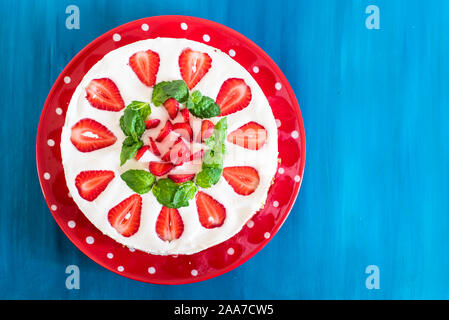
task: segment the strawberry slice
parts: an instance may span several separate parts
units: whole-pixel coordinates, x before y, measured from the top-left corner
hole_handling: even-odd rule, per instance
[[[181,183],[192,180],[195,176],[195,174],[172,174],[168,175],[168,178],[172,180],[173,182],[177,183]]]
[[[138,231],[140,224],[140,220],[142,204],[142,200],[141,195],[135,194],[127,198],[111,209],[108,213],[108,220],[112,227],[118,231],[121,235],[125,237],[129,237],[133,235]]]
[[[156,76],[158,72],[160,61],[159,54],[151,50],[145,51],[140,51],[132,55],[129,59],[129,64],[130,66],[141,82],[150,87],[154,86],[156,80]]]
[[[159,142],[163,141],[166,136],[173,130],[173,126],[171,122],[168,119],[166,123],[164,126],[161,130],[157,138],[156,139],[157,142]]]
[[[198,51],[194,51],[189,48],[185,48],[179,57],[179,64],[181,75],[183,79],[186,83],[189,89],[194,88],[197,84],[204,76],[208,72],[211,67],[212,60],[208,54]]]
[[[168,162],[157,162],[153,161],[149,163],[149,168],[150,172],[156,176],[162,176],[166,174],[173,169],[174,165],[172,163]]]
[[[167,111],[171,119],[172,119],[176,118],[179,108],[179,102],[173,98],[170,98],[163,103],[163,104]]]
[[[265,144],[267,137],[267,132],[265,128],[259,124],[253,121],[244,125],[232,132],[227,136],[227,141],[229,142],[251,150],[258,150]]]
[[[92,119],[85,118],[81,120],[74,125],[71,130],[71,137],[70,139],[72,143],[79,151],[84,152],[89,152],[107,147],[114,144],[117,139],[113,133],[110,130],[100,123]]]
[[[182,136],[182,137],[188,141],[192,141],[193,137],[193,132],[191,127],[189,123],[187,122],[183,122],[179,123],[175,123],[173,126],[173,131],[177,133]]]
[[[118,89],[116,85],[111,79],[107,78],[103,78],[99,79],[92,79],[86,88],[86,98],[92,106],[96,108],[101,110],[114,111],[118,111],[122,110],[125,106],[124,102]]]
[[[237,194],[246,196],[252,194],[257,188],[259,184],[260,179],[257,170],[252,167],[246,166],[236,166],[234,167],[227,167],[223,169],[223,176],[228,183],[234,190]]]
[[[150,150],[154,155],[158,156],[162,155],[161,154],[155,141],[150,137],[149,139],[150,143]]]
[[[226,210],[224,206],[209,195],[201,191],[199,191],[196,196],[196,203],[198,211],[199,219],[202,226],[208,229],[219,227],[223,224],[226,217]]]
[[[190,152],[189,147],[180,136],[175,142],[168,152],[164,155],[162,159],[165,161],[169,161],[175,165],[178,166],[183,164],[184,162],[189,161],[190,156]]]
[[[189,110],[186,108],[185,108],[180,111],[180,112],[184,120],[184,122],[189,123]]]
[[[179,238],[182,234],[184,229],[184,225],[181,217],[177,209],[170,208],[163,206],[157,219],[156,224],[156,232],[159,238],[165,241],[172,241]]]
[[[234,78],[230,78],[223,83],[218,94],[216,99],[216,103],[220,106],[221,111],[220,116],[228,115],[234,113],[247,107],[251,100],[252,96],[250,87],[245,83],[243,79]]]
[[[209,120],[203,120],[201,126],[201,135],[200,133],[201,142],[205,142],[203,141],[208,138],[213,134],[214,128],[214,123]]]
[[[79,173],[75,179],[75,185],[78,190],[79,195],[84,199],[88,201],[93,201],[105,190],[109,183],[113,180],[115,175],[113,171],[91,170],[93,171],[83,171]]]
[[[159,125],[160,121],[159,119],[150,119],[145,121],[146,129],[151,129],[157,127]]]
[[[148,146],[142,146],[138,151],[135,156],[136,160],[139,161],[145,153],[146,152],[150,150],[151,151],[150,147]]]

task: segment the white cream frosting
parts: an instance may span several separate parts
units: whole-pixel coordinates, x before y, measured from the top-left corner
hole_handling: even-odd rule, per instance
[[[88,71],[74,93],[69,104],[61,137],[61,146],[62,160],[67,184],[74,201],[87,218],[101,231],[121,244],[150,253],[163,255],[174,254],[192,254],[225,241],[240,231],[244,225],[263,205],[277,168],[278,149],[277,140],[277,128],[273,114],[266,98],[257,83],[245,69],[226,54],[215,48],[201,43],[185,39],[157,38],[135,42],[112,51],[107,54]],[[86,99],[85,89],[91,80],[106,77],[114,81],[117,86],[126,105],[134,100],[151,102],[152,89],[141,83],[128,64],[129,57],[136,52],[151,49],[160,55],[160,65],[156,82],[182,79],[177,59],[184,48],[188,48],[208,53],[212,60],[212,67],[193,90],[199,90],[202,94],[215,99],[223,82],[229,78],[242,78],[251,89],[252,97],[249,107],[227,116],[228,126],[228,133],[251,121],[255,121],[266,128],[268,134],[266,144],[260,150],[251,150],[226,142],[226,154],[224,158],[224,167],[245,165],[254,167],[259,172],[260,182],[255,192],[248,196],[238,195],[222,176],[216,186],[206,189],[201,189],[226,207],[226,218],[222,226],[214,229],[205,229],[199,222],[195,199],[191,199],[189,207],[178,208],[184,224],[184,231],[179,239],[169,242],[161,240],[156,234],[155,224],[162,207],[151,192],[142,195],[142,210],[139,231],[130,237],[123,237],[110,224],[107,219],[108,211],[120,202],[134,193],[119,176],[129,169],[148,169],[148,161],[161,160],[148,152],[138,161],[131,159],[120,168],[120,154],[122,142],[125,137],[119,125],[119,120],[123,113],[100,110],[92,107]],[[114,145],[88,153],[79,152],[70,141],[71,127],[82,118],[91,118],[105,125],[118,139]],[[75,186],[75,177],[84,170],[110,170],[115,173],[115,177],[104,191],[92,203],[80,197]],[[151,118],[161,119],[159,126],[146,132],[141,138],[148,145],[148,136],[156,137],[168,118],[165,108],[152,106]],[[171,173],[189,173],[201,171],[201,161],[176,167]],[[190,114],[191,122],[194,134],[198,134],[201,121]],[[179,113],[173,123],[183,121]],[[200,149],[202,145],[196,145],[194,150]],[[215,123],[220,119],[210,119]]]

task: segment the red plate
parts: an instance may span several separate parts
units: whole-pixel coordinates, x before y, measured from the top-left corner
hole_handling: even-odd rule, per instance
[[[36,147],[38,173],[42,190],[47,203],[57,223],[70,240],[85,254],[104,267],[118,274],[140,281],[161,284],[180,284],[201,281],[223,274],[237,267],[249,259],[265,246],[279,229],[291,210],[301,184],[305,162],[305,133],[299,106],[291,87],[282,72],[266,53],[244,36],[229,28],[211,21],[185,16],[158,16],[134,21],[113,29],[93,41],[72,59],[57,79],[50,92],[43,109],[38,128]],[[68,105],[74,91],[87,71],[108,52],[136,41],[156,37],[184,38],[208,44],[228,54],[250,72],[264,92],[271,106],[278,125],[278,135],[280,164],[275,181],[269,192],[265,207],[249,221],[237,235],[220,244],[193,255],[163,256],[148,254],[144,252],[131,250],[104,235],[89,222],[70,197],[64,175],[60,151],[60,137]]]

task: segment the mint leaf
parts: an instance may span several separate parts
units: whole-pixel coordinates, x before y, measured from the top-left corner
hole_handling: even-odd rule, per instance
[[[128,136],[123,142],[120,157],[120,165],[122,165],[128,160],[134,157],[139,149],[142,147],[143,143],[141,140],[134,140],[134,138],[130,136]]]
[[[194,91],[189,98],[186,106],[190,112],[194,115],[199,118],[211,118],[220,115],[220,108],[215,102],[212,98],[206,96],[202,96],[199,91]]]
[[[127,108],[129,108],[133,110],[138,111],[142,119],[145,120],[151,113],[151,107],[149,103],[137,101],[132,101],[130,105],[127,106]]]
[[[154,175],[147,171],[143,170],[128,170],[121,175],[122,180],[135,192],[139,194],[144,194],[150,191],[156,179]]]
[[[189,94],[189,90],[186,84],[183,80],[175,80],[173,81],[164,81],[159,83],[155,85],[153,89],[152,99],[154,106],[159,106],[163,103],[170,98],[174,98],[176,100],[181,103],[185,103],[187,101]]]
[[[185,207],[189,205],[189,200],[191,200],[194,196],[197,191],[197,187],[192,181],[188,181],[183,183],[179,185],[167,178],[162,178],[164,179],[159,179],[153,187],[153,193],[156,198],[161,205],[171,208],[176,208]]]
[[[195,181],[197,185],[203,188],[208,188],[217,183],[218,183],[222,173],[222,168],[220,168],[204,167],[197,175]]]

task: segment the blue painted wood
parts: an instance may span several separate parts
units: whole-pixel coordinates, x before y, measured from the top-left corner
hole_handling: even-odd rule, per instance
[[[2,169],[0,173],[0,298],[76,299],[80,298],[159,299],[215,298],[220,299],[310,299],[449,298],[449,232],[449,144],[448,107],[449,1],[388,0],[244,1],[137,1],[85,0],[11,1],[1,0],[0,5],[0,84]],[[268,246],[247,263],[226,275],[201,283],[174,287],[143,284],[116,275],[95,264],[74,247],[58,228],[45,204],[39,187],[35,165],[35,138],[39,117],[45,98],[57,76],[74,55],[92,40],[113,27],[138,18],[164,14],[192,15],[217,21],[239,31],[260,45],[278,64],[289,80],[300,102],[307,134],[307,160],[303,185],[294,209],[281,230]],[[69,291],[65,287],[65,267],[71,264],[79,265],[81,273],[81,289]],[[71,4],[79,6],[81,13],[81,30],[65,29],[65,7]],[[364,269],[372,263],[380,267],[380,290],[366,290]],[[380,6],[381,30],[367,30],[365,8],[371,4]]]

